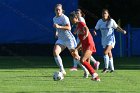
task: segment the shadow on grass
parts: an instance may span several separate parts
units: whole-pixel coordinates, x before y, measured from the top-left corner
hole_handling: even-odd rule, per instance
[[[0,69],[9,69],[24,68],[30,68],[28,69],[33,68],[56,68],[57,66],[53,58],[54,57],[38,56],[19,56],[21,57],[17,56],[1,56],[0,59]],[[128,69],[133,70],[131,69],[135,70],[139,70],[140,68],[140,61],[139,63],[140,57],[128,57],[130,58],[124,57],[126,58],[114,58],[114,62],[116,70],[117,69],[125,69],[130,70]],[[65,68],[69,68],[72,67],[73,63],[73,59],[70,57],[62,57],[64,66]],[[94,57],[101,62],[100,67],[101,70],[104,66],[104,63],[102,58],[98,57]],[[93,65],[92,62],[91,64]]]

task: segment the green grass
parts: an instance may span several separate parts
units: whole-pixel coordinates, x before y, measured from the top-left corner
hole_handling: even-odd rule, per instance
[[[55,71],[58,71],[58,68],[56,68],[56,65],[52,57],[5,57],[1,57],[0,60],[0,93],[47,93],[51,92],[68,93],[89,93],[87,92],[96,93],[140,93],[140,66],[139,59],[138,57],[132,58],[115,58],[115,65],[116,71],[113,73],[102,74],[100,69],[98,72],[101,78],[101,82],[97,82],[93,81],[90,80],[91,77],[87,78],[89,79],[85,79],[81,76],[83,76],[83,71],[79,68],[80,69],[76,72],[70,72],[69,69],[71,67],[72,63],[71,64],[72,59],[68,57],[63,58],[64,64],[66,68],[67,74],[64,79],[65,80],[59,81],[53,81],[53,80],[52,76]],[[103,67],[103,63],[101,63],[101,69]],[[101,61],[103,60],[99,58],[100,62]]]

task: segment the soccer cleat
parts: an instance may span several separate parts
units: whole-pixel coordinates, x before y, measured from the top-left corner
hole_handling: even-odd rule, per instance
[[[104,68],[102,72],[103,73],[108,73],[110,71],[106,68]]]
[[[95,73],[92,75],[92,79],[90,80],[96,81],[100,81],[100,79],[97,73]]]
[[[95,69],[98,70],[99,68],[100,62],[98,60],[94,65]]]
[[[77,67],[73,67],[69,70],[72,71],[77,71]]]
[[[83,77],[86,78],[88,78],[89,75],[90,74],[85,72]]]
[[[100,82],[101,81],[99,77],[97,76],[96,78],[92,78],[91,80]]]
[[[59,71],[64,75],[66,75],[66,71],[64,70],[63,71]]]

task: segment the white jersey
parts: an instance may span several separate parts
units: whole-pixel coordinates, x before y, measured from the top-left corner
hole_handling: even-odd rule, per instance
[[[70,30],[68,30],[56,29],[57,32],[58,30],[58,39],[64,40],[64,41],[68,40],[73,39],[74,36],[73,35]],[[65,26],[67,24],[71,25],[70,24],[69,18],[65,15],[63,13],[60,17],[56,17],[56,15],[53,19],[54,24],[57,24],[61,26]]]
[[[58,41],[57,39],[56,44],[60,44],[68,48],[69,49],[74,49],[77,45],[75,38],[71,32],[72,31],[68,30],[56,29],[56,30],[58,33]],[[56,15],[53,19],[54,24],[57,24],[61,26],[65,26],[67,24],[71,25],[70,24],[69,18],[65,15],[63,13],[60,17],[56,17]]]
[[[99,20],[98,21],[95,27],[96,30],[100,30],[101,31],[102,39],[102,44],[104,49],[106,46],[107,45],[112,45],[113,49],[115,45],[115,41],[114,28],[115,30],[118,26],[116,22],[112,19],[109,20],[111,21],[104,21],[101,19]]]
[[[79,21],[82,22],[84,22],[86,25],[85,19],[83,17],[79,17]]]

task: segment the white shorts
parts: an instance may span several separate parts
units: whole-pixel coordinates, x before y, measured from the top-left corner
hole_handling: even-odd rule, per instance
[[[107,45],[111,45],[113,49],[115,46],[115,42],[116,44],[115,39],[114,37],[112,40],[102,40],[102,44],[103,48],[106,48]]]
[[[77,46],[76,40],[74,39],[69,40],[65,41],[60,39],[58,39],[55,44],[60,44],[66,47],[70,50],[71,49],[75,49]]]

